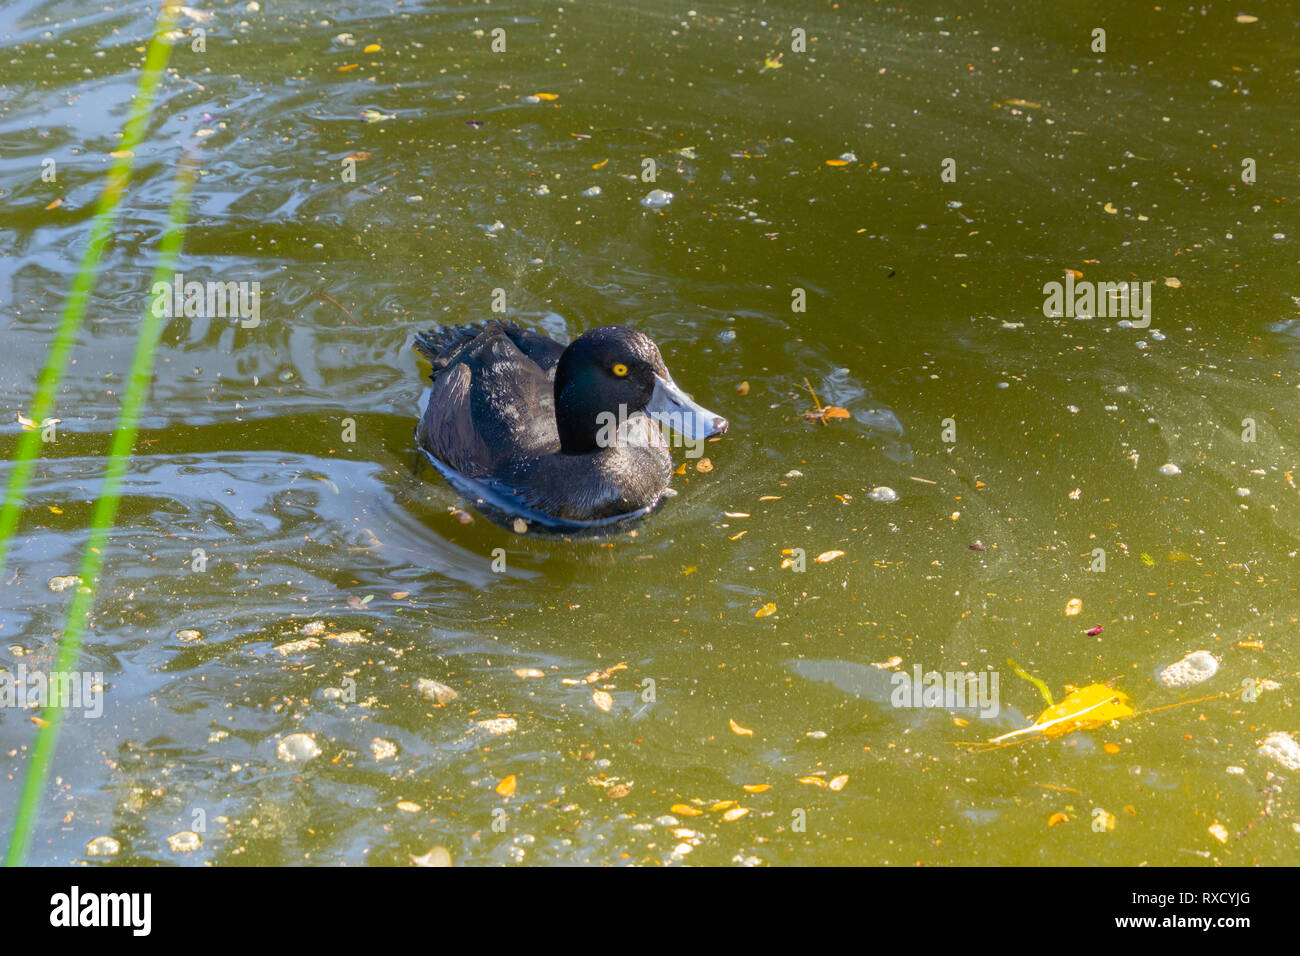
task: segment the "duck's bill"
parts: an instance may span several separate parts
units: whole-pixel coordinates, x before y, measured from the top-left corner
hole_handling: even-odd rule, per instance
[[[728,422],[723,418],[695,403],[669,378],[657,375],[651,398],[646,408],[646,413],[661,424],[674,430],[689,440],[701,440],[715,437],[727,432]]]

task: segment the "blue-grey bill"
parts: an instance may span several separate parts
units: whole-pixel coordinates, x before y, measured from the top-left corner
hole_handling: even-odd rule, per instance
[[[729,425],[726,420],[696,403],[688,396],[669,378],[656,376],[655,386],[646,409],[647,414],[661,424],[676,431],[684,437],[691,440],[707,439],[723,434]]]

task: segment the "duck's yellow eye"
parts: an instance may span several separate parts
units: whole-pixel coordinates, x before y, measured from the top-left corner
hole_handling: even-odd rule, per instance
[[[628,373],[628,367],[620,362],[613,365],[611,370],[614,375],[618,377],[625,377]]]

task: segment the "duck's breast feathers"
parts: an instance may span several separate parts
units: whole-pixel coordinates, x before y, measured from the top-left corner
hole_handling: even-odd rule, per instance
[[[508,467],[501,480],[516,500],[530,509],[570,521],[599,521],[652,508],[657,504],[669,482],[671,462],[667,449],[661,446],[644,447],[612,447],[587,455],[548,454]]]

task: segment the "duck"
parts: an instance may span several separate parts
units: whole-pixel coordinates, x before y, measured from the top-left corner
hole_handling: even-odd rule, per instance
[[[673,464],[663,429],[675,430],[691,451],[728,431],[727,420],[696,403],[675,383],[653,339],[623,324],[589,328],[566,346],[544,334],[504,320],[491,320],[475,324],[437,328],[416,334],[413,348],[430,362],[432,386],[415,432],[418,446],[453,487],[491,517],[556,529],[602,526],[643,516],[654,510],[667,493]]]

